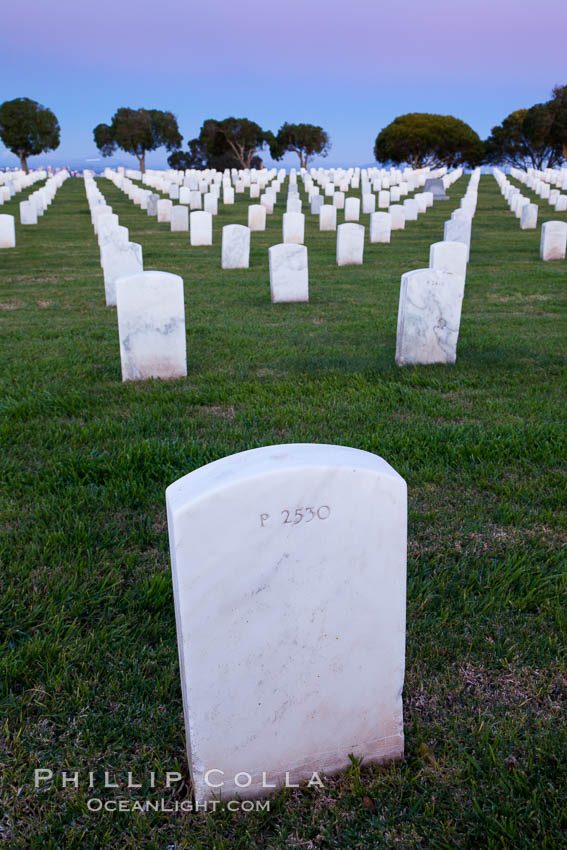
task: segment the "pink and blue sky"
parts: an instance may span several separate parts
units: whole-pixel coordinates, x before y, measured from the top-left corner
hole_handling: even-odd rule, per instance
[[[99,156],[91,131],[100,122],[109,123],[115,110],[121,106],[169,109],[177,116],[185,147],[206,118],[247,117],[275,132],[284,121],[321,124],[331,136],[332,150],[327,158],[313,163],[329,166],[372,163],[375,135],[395,117],[411,111],[451,114],[469,123],[483,139],[510,111],[549,99],[553,85],[567,83],[566,47],[567,11],[566,0],[432,0],[428,3],[421,0],[262,0],[186,0],[161,0],[149,3],[126,0],[100,0],[79,4],[66,0],[30,0],[25,4],[5,5],[0,19],[2,32],[0,101],[26,96],[53,109],[61,124],[61,144],[58,151],[29,159],[33,168],[48,162],[88,167],[120,163],[136,167],[136,159],[124,154],[90,165],[85,160]],[[167,152],[160,150],[148,156],[147,167],[166,167]],[[17,159],[0,144],[0,167],[17,166]],[[289,154],[282,164],[296,166],[298,158]]]

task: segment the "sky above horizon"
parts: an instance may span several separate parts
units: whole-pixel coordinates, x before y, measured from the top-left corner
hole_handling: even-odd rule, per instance
[[[50,162],[90,168],[121,163],[136,168],[137,159],[121,152],[99,162],[86,162],[101,156],[94,143],[92,129],[99,123],[109,123],[118,107],[170,109],[177,117],[185,148],[207,118],[246,117],[275,132],[284,122],[320,124],[330,135],[332,147],[328,157],[315,159],[310,163],[327,167],[372,164],[375,136],[397,116],[410,112],[448,113],[467,122],[483,138],[513,110],[550,99],[552,86],[567,84],[565,56],[566,0],[478,0],[475,5],[457,0],[432,0],[427,5],[417,0],[350,0],[348,6],[335,0],[240,1],[210,0],[203,4],[164,0],[151,6],[124,0],[75,5],[69,0],[29,0],[23,13],[17,3],[3,9],[1,20],[4,36],[1,55],[2,101],[26,96],[52,109],[61,125],[61,144],[57,150],[28,160],[33,168]],[[148,168],[166,168],[167,151],[162,149],[147,155]],[[16,167],[19,160],[0,144],[0,167]],[[298,166],[297,155],[286,155],[283,166]],[[268,152],[263,162],[272,164]]]

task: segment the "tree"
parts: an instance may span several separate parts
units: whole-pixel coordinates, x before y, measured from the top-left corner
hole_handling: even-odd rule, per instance
[[[169,111],[121,108],[116,111],[110,125],[100,124],[94,128],[94,139],[96,145],[105,157],[110,155],[118,148],[134,155],[138,158],[141,173],[145,173],[145,157],[147,152],[163,146],[168,150],[173,150],[181,145],[182,139],[175,116]]]
[[[537,104],[527,109],[515,110],[503,120],[501,124],[492,128],[491,134],[485,142],[486,158],[489,163],[505,163],[523,168],[527,166],[540,169],[546,166],[552,167],[562,160],[562,149],[557,123],[554,128],[554,112],[550,104]]]
[[[328,134],[319,126],[308,124],[290,124],[286,122],[282,126],[270,147],[270,151],[273,159],[280,160],[286,152],[294,152],[298,154],[301,168],[307,168],[309,157],[315,155],[326,156],[331,146]]]
[[[6,148],[19,157],[22,169],[28,174],[27,157],[50,150],[54,150],[59,146],[60,138],[60,128],[56,117],[51,110],[28,98],[18,98],[4,102],[0,107],[0,137]]]
[[[552,116],[552,124],[550,133],[553,143],[561,148],[561,155],[564,160],[567,160],[567,85],[562,86],[555,86],[552,92],[553,96],[548,103]]]
[[[374,154],[377,161],[397,164],[406,163],[413,168],[468,165],[475,166],[481,163],[484,157],[484,149],[483,144],[476,132],[464,122],[452,116],[446,116],[424,113],[412,113],[398,117],[378,134],[374,148]]]
[[[273,143],[274,137],[270,131],[263,130],[258,124],[245,118],[235,118],[231,117],[221,120],[209,119],[204,122],[201,128],[198,140],[200,144],[207,153],[208,164],[213,160],[219,161],[224,157],[233,162],[241,169],[249,169],[254,167],[254,161],[262,163],[255,154],[266,146]]]

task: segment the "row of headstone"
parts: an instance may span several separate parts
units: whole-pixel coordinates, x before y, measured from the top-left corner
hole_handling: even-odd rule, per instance
[[[19,205],[20,225],[35,225],[38,221],[38,216],[42,216],[47,210],[54,198],[58,190],[70,176],[68,171],[62,170],[47,179],[45,185],[41,188],[31,193],[25,201],[21,201]]]
[[[544,200],[558,212],[567,212],[567,194],[563,194],[561,190],[567,190],[567,169],[547,169],[543,172],[532,168],[525,171],[512,167],[509,174]]]
[[[276,787],[323,781],[319,777],[347,769],[354,757],[369,765],[403,758],[404,745],[402,702],[405,660],[407,521],[407,485],[386,460],[365,451],[339,445],[287,444],[257,448],[214,461],[177,480],[166,489],[166,500],[178,649],[188,759],[195,801],[200,804],[215,798],[230,799],[236,795],[256,798],[272,793]]]
[[[90,173],[84,172],[84,178],[85,190],[89,205],[93,227],[98,240],[100,255],[100,262],[103,272],[106,306],[115,306],[117,302],[117,280],[121,277],[138,273],[143,271],[143,264],[142,245],[129,241],[129,232],[127,228],[119,224],[119,218],[106,203],[104,197],[98,188],[94,179]]]
[[[452,242],[460,242],[466,245],[467,251],[467,261],[470,253],[472,222],[476,209],[478,197],[478,186],[480,178],[480,168],[476,168],[471,174],[465,194],[461,200],[459,208],[453,211],[449,220],[444,223],[444,240]]]
[[[17,170],[5,172],[0,172],[0,206],[11,200],[14,195],[17,194],[37,182],[44,180],[48,177],[48,172],[42,169],[35,171],[31,171],[27,174],[21,170]]]
[[[516,217],[520,219],[520,229],[525,230],[532,229],[536,229],[538,217],[538,205],[530,202],[529,198],[523,195],[519,189],[511,184],[505,174],[499,168],[493,168],[493,175],[497,182],[501,192],[509,207]]]
[[[99,241],[107,305],[116,305],[122,377],[122,381],[135,381],[153,378],[169,379],[187,376],[184,294],[183,280],[180,276],[159,271],[143,271],[142,246],[128,240],[128,229],[119,225],[118,217],[106,203],[92,176],[88,172],[83,174],[93,225]]]

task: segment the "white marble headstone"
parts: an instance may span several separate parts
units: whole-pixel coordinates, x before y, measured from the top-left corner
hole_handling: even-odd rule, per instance
[[[337,227],[337,208],[328,204],[323,204],[319,210],[319,231],[336,231]]]
[[[172,206],[170,224],[172,232],[187,232],[189,229],[189,210],[187,206],[180,204]]]
[[[13,215],[5,214],[0,214],[0,248],[11,248],[16,247],[15,219]]]
[[[403,206],[399,204],[390,205],[389,210],[388,210],[391,216],[391,230],[398,230],[405,229],[405,214]]]
[[[139,273],[143,271],[142,245],[134,242],[110,241],[101,248],[101,265],[103,270],[106,304],[112,306],[116,305],[116,282],[118,278]]]
[[[266,227],[266,208],[260,204],[255,205],[250,205],[248,208],[248,226],[251,231],[265,231]]]
[[[433,269],[448,271],[460,276],[466,279],[467,261],[467,249],[465,244],[460,242],[446,241],[434,243],[430,246],[429,268]]]
[[[445,222],[444,227],[444,241],[456,241],[464,243],[467,247],[467,262],[470,256],[470,247],[472,222],[471,218],[467,216],[451,219]]]
[[[237,224],[227,225],[222,228],[222,251],[221,264],[223,269],[249,268],[250,242],[250,229],[245,226]]]
[[[344,221],[358,221],[360,217],[360,199],[356,197],[348,197],[345,199],[344,214]]]
[[[179,276],[159,271],[147,271],[120,278],[116,281],[116,297],[122,373],[122,381],[132,381],[153,378],[179,378],[187,375],[183,279]]]
[[[559,221],[546,221],[542,226],[541,232],[540,251],[540,258],[545,261],[558,260],[565,259],[567,246],[567,223]]]
[[[282,221],[282,234],[284,243],[291,243],[304,244],[305,215],[299,212],[288,212],[283,214]]]
[[[353,223],[345,223],[338,226],[337,231],[336,260],[338,266],[347,265],[360,265],[363,263],[364,235],[365,228],[361,225]]]
[[[428,269],[421,269],[408,272],[402,276],[400,295],[395,359],[398,365],[419,364],[452,363],[456,362],[456,352],[460,323],[461,310],[464,293],[465,279],[448,271]]]
[[[286,302],[305,302],[309,301],[308,288],[308,252],[306,246],[292,243],[282,243],[269,248],[269,266],[271,299],[273,303]]]
[[[20,219],[20,223],[23,225],[32,225],[37,224],[38,218],[37,211],[33,202],[26,200],[19,203]]]
[[[210,212],[199,210],[195,210],[190,213],[190,242],[191,246],[209,246],[213,244],[212,227],[212,216]]]
[[[313,444],[288,444],[254,449],[210,463],[173,483],[166,492],[175,610],[188,755],[195,800],[265,797],[276,786],[312,779],[314,773],[331,775],[349,766],[351,754],[371,764],[403,757],[402,687],[404,679],[407,492],[405,482],[383,458],[349,447]]]
[[[391,238],[392,221],[390,212],[385,212],[380,211],[374,212],[370,215],[370,243],[389,243]]]

